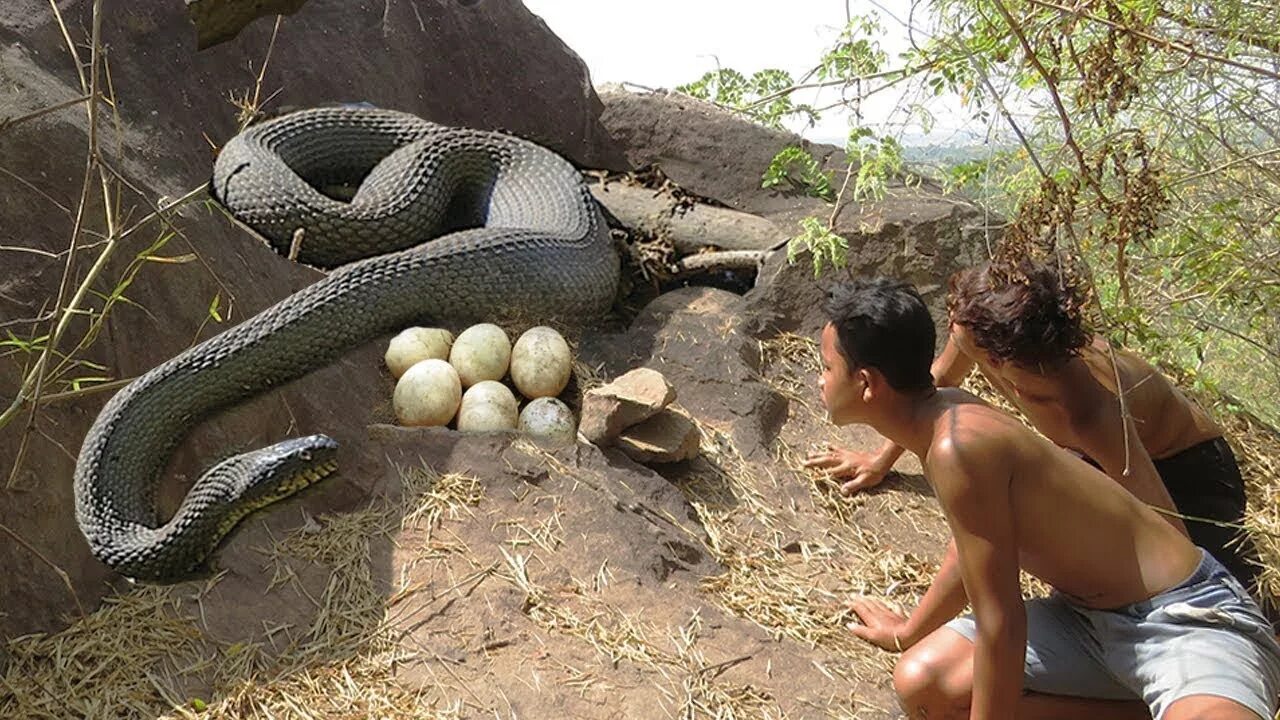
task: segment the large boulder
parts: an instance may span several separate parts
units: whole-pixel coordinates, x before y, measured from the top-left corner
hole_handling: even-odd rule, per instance
[[[941,331],[944,326],[945,279],[957,269],[980,260],[985,253],[983,213],[970,202],[947,196],[933,183],[896,178],[881,201],[845,204],[836,216],[835,231],[849,242],[847,266],[815,276],[811,257],[804,251],[792,264],[782,248],[766,260],[748,300],[753,334],[765,336],[784,331],[811,334],[821,328],[824,292],[833,282],[850,277],[883,275],[916,283],[928,302]],[[611,87],[600,94],[605,106],[602,122],[624,146],[629,161],[636,166],[657,165],[669,179],[686,190],[774,222],[790,237],[798,234],[800,220],[811,215],[825,220],[833,214],[831,204],[793,189],[761,188],[762,177],[776,154],[790,145],[806,148],[826,170],[834,171],[838,188],[847,163],[844,150],[831,145],[811,143],[792,133],[759,126],[712,104],[676,93],[635,93]]]
[[[197,30],[197,48],[203,49],[232,39],[247,25],[259,17],[270,15],[289,15],[300,9],[308,0],[185,0],[189,14]]]
[[[107,3],[100,35],[109,61],[113,105],[99,105],[98,145],[108,179],[120,194],[114,221],[127,229],[166,199],[179,198],[208,181],[214,148],[234,134],[238,111],[229,98],[252,96],[259,69],[266,62],[260,94],[266,110],[339,101],[364,101],[417,114],[438,122],[505,130],[544,142],[581,166],[626,168],[626,159],[598,122],[600,107],[582,62],[518,1],[355,3],[344,0],[314,0],[282,22],[268,57],[274,24],[265,20],[248,26],[235,39],[198,53],[183,3],[171,0]],[[71,485],[75,459],[85,432],[110,393],[65,394],[95,378],[131,378],[315,281],[321,274],[278,257],[196,201],[164,223],[141,226],[122,239],[86,302],[94,308],[115,292],[121,298],[88,348],[74,347],[87,330],[87,318],[74,323],[58,349],[79,361],[42,388],[44,395],[64,394],[29,421],[26,413],[0,431],[0,525],[0,564],[7,580],[0,584],[0,638],[53,628],[96,605],[115,577],[90,555],[74,521]],[[63,103],[64,108],[0,129],[0,338],[37,338],[48,331],[48,310],[55,306],[85,173],[88,126],[77,70],[48,2],[12,0],[0,5],[0,118],[15,119]],[[348,446],[362,442],[368,409],[385,402],[384,380],[378,373],[382,348],[369,346],[317,374],[203,425],[174,457],[161,499],[171,507],[194,475],[232,448],[255,447],[288,436],[324,430]],[[96,169],[64,303],[103,249],[104,215]],[[5,344],[0,355],[0,406],[8,408],[34,355]],[[359,501],[367,490],[348,477],[327,484],[307,507],[339,509]],[[62,3],[57,3],[83,62],[90,58],[84,46],[93,2]]]

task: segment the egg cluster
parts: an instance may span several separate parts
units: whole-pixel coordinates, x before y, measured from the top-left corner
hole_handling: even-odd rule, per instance
[[[572,373],[572,355],[567,341],[555,329],[544,326],[529,328],[512,344],[506,332],[496,324],[475,324],[455,336],[443,328],[409,327],[391,339],[385,355],[386,366],[397,380],[392,404],[398,423],[407,426],[452,426],[464,433],[516,429],[529,435],[571,442],[576,435],[576,419],[568,406],[556,397],[566,389]]]

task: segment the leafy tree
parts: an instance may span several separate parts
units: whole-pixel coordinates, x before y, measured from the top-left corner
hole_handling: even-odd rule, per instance
[[[804,78],[788,87],[725,102],[747,113],[758,112],[763,99],[787,116],[779,97],[811,87],[838,87],[855,121],[849,140],[851,184],[829,180],[826,186],[852,186],[854,200],[875,201],[889,180],[902,172],[901,149],[892,135],[879,135],[861,120],[861,104],[868,96],[900,84],[912,88],[898,108],[927,129],[936,97],[957,94],[975,123],[994,123],[1017,143],[944,169],[944,186],[974,196],[1008,219],[996,258],[1057,254],[1071,258],[1092,298],[1090,317],[1100,330],[1151,355],[1191,370],[1198,381],[1238,395],[1245,406],[1277,424],[1280,420],[1280,36],[1273,2],[1256,0],[1091,0],[1068,4],[1059,0],[915,0],[901,22],[909,27],[913,49],[891,62],[875,42],[882,26],[878,17],[854,17]],[[805,108],[813,117],[831,108]]]

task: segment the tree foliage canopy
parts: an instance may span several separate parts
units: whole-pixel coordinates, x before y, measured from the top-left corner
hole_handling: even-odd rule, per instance
[[[1069,257],[1093,299],[1091,316],[1099,331],[1190,372],[1195,381],[1225,390],[1274,424],[1280,421],[1280,28],[1272,0],[916,0],[902,15],[884,5],[880,14],[850,17],[845,29],[797,82],[781,71],[763,71],[736,84],[737,94],[721,93],[733,71],[721,69],[682,89],[729,106],[775,127],[789,117],[812,119],[832,108],[793,103],[796,90],[835,86],[852,119],[848,148],[860,201],[875,200],[886,177],[901,171],[901,149],[894,138],[908,122],[929,130],[940,97],[959,95],[972,122],[988,125],[989,150],[980,157],[950,164],[941,171],[947,187],[983,202],[1007,220],[994,254],[1000,258],[1052,254]],[[905,86],[891,122],[863,124],[862,104],[869,96]],[[912,49],[891,59],[878,43],[888,21],[906,26]],[[844,186],[837,177],[826,182],[826,191]]]

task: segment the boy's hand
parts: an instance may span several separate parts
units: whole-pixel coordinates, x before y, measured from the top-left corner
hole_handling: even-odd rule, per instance
[[[912,639],[908,637],[907,618],[896,611],[883,601],[866,597],[850,600],[848,606],[856,615],[861,622],[849,622],[846,627],[856,636],[884,650],[902,652],[913,644]]]
[[[804,467],[821,469],[834,479],[849,478],[840,486],[841,495],[848,496],[880,484],[890,472],[890,467],[884,467],[878,454],[865,453],[844,449],[829,443],[826,451],[813,451],[803,463]]]

